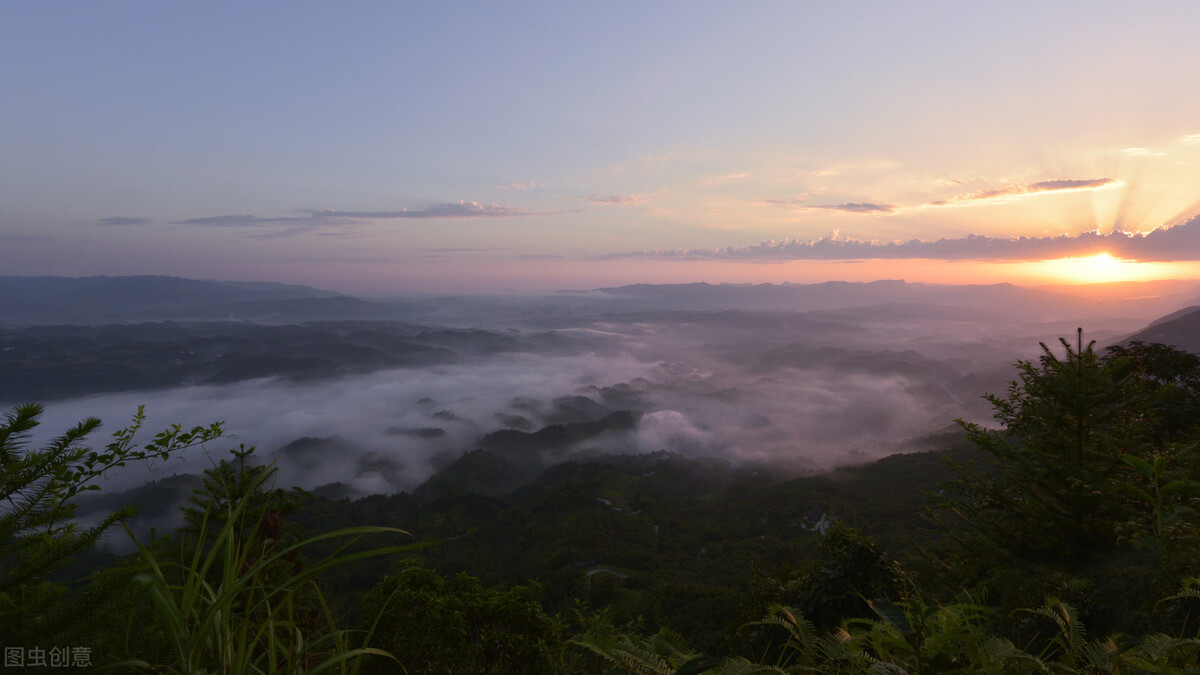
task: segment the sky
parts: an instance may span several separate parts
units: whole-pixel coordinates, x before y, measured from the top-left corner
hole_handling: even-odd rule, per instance
[[[0,2],[0,275],[172,274],[186,277],[302,283],[356,294],[537,292],[647,282],[801,282],[893,278],[943,283],[1033,283],[1200,277],[1200,23],[1200,4],[1189,2],[544,2]]]

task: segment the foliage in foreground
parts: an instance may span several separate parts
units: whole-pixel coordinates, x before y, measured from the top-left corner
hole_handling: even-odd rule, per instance
[[[849,619],[841,628],[821,635],[800,611],[780,605],[771,606],[763,619],[745,628],[773,632],[780,647],[777,658],[753,661],[742,656],[716,660],[692,651],[678,636],[665,629],[647,638],[631,634],[579,636],[575,643],[602,657],[614,673],[635,673],[639,675],[681,675],[685,673],[710,673],[714,675],[821,673],[845,675],[994,674],[1073,674],[1098,673],[1179,674],[1200,672],[1200,639],[1155,634],[1133,639],[1091,639],[1075,607],[1051,598],[1038,608],[1024,611],[1035,618],[1040,631],[1039,647],[1015,645],[1010,639],[988,633],[985,618],[990,610],[968,598],[936,607],[917,600],[894,604],[884,601],[872,603],[876,618]]]
[[[363,526],[322,533],[297,542],[281,539],[278,507],[289,502],[290,493],[265,488],[275,469],[245,463],[250,450],[234,451],[237,463],[224,462],[206,473],[205,488],[199,492],[193,508],[187,509],[195,539],[189,542],[184,529],[180,561],[161,561],[162,552],[137,544],[146,570],[133,577],[133,584],[150,599],[149,617],[165,644],[165,659],[154,664],[144,659],[125,659],[109,666],[121,672],[133,668],[162,673],[194,673],[201,672],[282,674],[357,671],[361,656],[391,657],[386,651],[367,645],[372,632],[356,634],[339,627],[339,616],[330,605],[317,580],[321,573],[364,558],[401,553],[413,548],[408,544],[347,551],[357,539],[370,535],[398,535],[408,540],[408,533],[394,528]],[[345,542],[334,554],[317,561],[304,561],[300,555],[305,547],[332,540]]]
[[[363,600],[364,615],[375,625],[373,644],[392,653],[408,673],[456,672],[484,674],[513,672],[515,664],[521,664],[522,672],[533,674],[563,672],[561,648],[566,628],[562,621],[545,613],[540,601],[541,589],[535,585],[514,587],[503,591],[486,588],[479,579],[461,573],[448,578],[422,567],[406,567],[389,575],[377,584]],[[391,672],[390,663],[380,662],[374,666],[382,673]]]
[[[75,638],[96,608],[96,603],[82,604],[66,597],[66,587],[50,580],[53,573],[75,556],[94,547],[99,538],[117,524],[134,515],[131,508],[120,509],[87,528],[74,521],[77,496],[100,489],[96,479],[131,462],[163,461],[188,448],[219,438],[223,431],[220,423],[185,430],[179,425],[168,427],[142,446],[135,441],[145,422],[145,408],[139,407],[130,424],[114,433],[111,441],[98,450],[86,444],[87,437],[101,427],[100,419],[89,417],[37,449],[28,445],[45,408],[38,403],[14,407],[0,423],[0,618],[6,637],[18,645],[60,637]]]
[[[237,462],[223,461],[206,473],[204,485],[186,511],[189,526],[170,538],[138,545],[137,557],[96,573],[83,589],[74,590],[51,577],[55,570],[91,549],[103,533],[132,516],[132,508],[118,510],[87,529],[73,521],[79,494],[100,489],[94,482],[108,471],[135,462],[164,460],[183,450],[221,437],[220,423],[185,431],[176,424],[140,447],[134,440],[145,420],[144,409],[100,451],[86,445],[87,436],[100,427],[100,421],[90,417],[38,449],[28,445],[44,408],[32,404],[16,407],[0,423],[0,619],[6,646],[74,644],[94,650],[91,661],[108,671],[129,672],[135,669],[166,673],[303,673],[353,669],[362,655],[388,656],[366,644],[370,634],[345,631],[317,581],[328,570],[369,557],[411,551],[408,533],[394,528],[358,527],[323,533],[303,540],[286,535],[279,518],[302,497],[294,491],[267,489],[275,469],[246,462],[253,449],[234,452]],[[359,538],[369,535],[403,536],[405,544],[348,550]],[[341,541],[332,554],[315,561],[305,561],[301,552],[310,545]]]

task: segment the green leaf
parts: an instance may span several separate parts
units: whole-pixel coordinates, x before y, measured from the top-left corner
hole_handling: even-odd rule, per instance
[[[899,630],[902,634],[906,635],[911,633],[912,629],[907,617],[902,609],[889,601],[885,599],[878,599],[869,602],[869,606],[884,620]]]
[[[675,675],[695,675],[706,672],[722,664],[722,660],[709,656],[703,655],[692,659],[681,665],[675,671]]]
[[[1141,458],[1128,454],[1124,454],[1120,457],[1124,462],[1136,470],[1141,475],[1149,479],[1154,479],[1154,470],[1148,462]]]
[[[1182,492],[1186,490],[1192,490],[1200,488],[1200,481],[1185,479],[1180,479],[1168,483],[1162,487],[1160,492],[1162,496],[1168,496]]]
[[[1139,497],[1144,501],[1153,503],[1155,501],[1153,497],[1146,491],[1136,486],[1128,485],[1128,489]]]

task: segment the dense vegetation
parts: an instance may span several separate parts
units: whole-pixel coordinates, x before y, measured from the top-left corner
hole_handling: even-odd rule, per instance
[[[503,452],[504,437],[464,455],[417,491],[350,501],[273,487],[271,469],[243,447],[208,472],[195,490],[181,530],[143,542],[124,559],[91,552],[99,535],[130,515],[123,509],[85,530],[71,522],[75,498],[109,467],[170,456],[192,444],[220,442],[220,426],[169,429],[144,446],[134,441],[141,417],[99,452],[84,445],[98,423],[91,419],[40,449],[27,446],[41,408],[18,407],[1,423],[0,622],[10,645],[89,646],[95,665],[163,672],[312,672],[323,667],[364,672],[598,672],[661,673],[840,672],[851,673],[1196,672],[1200,648],[1200,358],[1162,346],[1133,343],[1099,353],[1080,339],[1017,365],[1017,378],[1004,394],[990,396],[998,427],[970,424],[928,440],[931,450],[821,475],[781,480],[765,467],[735,467],[662,453],[559,464],[529,481]]]

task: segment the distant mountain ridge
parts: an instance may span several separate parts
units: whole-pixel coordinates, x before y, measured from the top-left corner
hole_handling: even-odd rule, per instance
[[[1158,319],[1145,328],[1127,337],[1122,342],[1139,341],[1149,343],[1161,343],[1196,354],[1200,354],[1200,306],[1192,306]]]
[[[1086,315],[1098,316],[1103,314],[1145,316],[1172,311],[1196,296],[1196,283],[1175,281],[1099,284],[1084,286],[1019,286],[1008,283],[955,285],[905,282],[901,279],[866,282],[833,281],[809,284],[720,284],[698,283],[668,284],[638,284],[597,289],[597,293],[616,303],[649,307],[704,310],[735,308],[750,310],[794,311],[833,310],[889,305],[961,307],[976,312],[982,310],[994,315],[1024,316],[1035,310],[1039,315],[1069,318]]]
[[[533,296],[468,295],[412,296],[370,301],[308,286],[268,282],[196,280],[176,276],[29,277],[0,276],[0,327],[71,324],[80,325],[172,320],[183,321],[245,320],[269,323],[295,323],[319,320],[402,320],[478,326],[489,321],[501,326],[514,320],[553,321],[614,312],[715,311],[827,312],[848,310],[859,319],[897,315],[913,318],[1059,320],[1095,322],[1096,318],[1121,318],[1127,331],[1147,320],[1198,303],[1200,292],[1195,282],[1172,281],[1029,287],[1006,283],[964,285],[913,283],[902,281],[737,284],[725,283],[638,284]]]
[[[188,279],[179,277],[143,275],[139,276],[96,276],[75,278],[44,276],[24,277],[0,276],[0,325],[92,324],[150,319],[181,318],[204,308],[198,315],[214,318],[237,313],[229,310],[272,311],[263,303],[324,304],[337,300],[350,300],[349,296],[305,286],[266,282],[228,282]]]
[[[228,282],[213,280],[199,280],[163,275],[136,275],[132,276],[96,276],[80,277],[34,276],[0,276],[0,300],[9,301],[23,298],[33,301],[90,301],[124,297],[131,301],[148,303],[285,299],[313,297],[333,297],[341,294],[307,286],[268,282]]]

